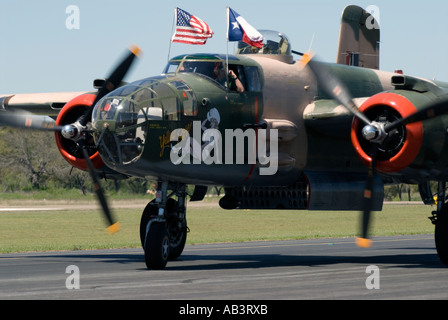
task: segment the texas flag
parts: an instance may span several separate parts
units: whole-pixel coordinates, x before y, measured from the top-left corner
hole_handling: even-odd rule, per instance
[[[263,36],[254,28],[242,17],[236,12],[229,7],[227,8],[228,24],[228,41],[242,41],[252,46],[259,48],[263,48]]]

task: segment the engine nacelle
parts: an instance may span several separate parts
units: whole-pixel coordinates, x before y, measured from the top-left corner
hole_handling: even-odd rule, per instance
[[[96,97],[96,94],[83,94],[71,100],[62,108],[56,120],[56,125],[64,125],[74,123],[79,117],[85,113],[86,109],[91,107]],[[60,132],[56,132],[55,137],[57,146],[63,157],[69,164],[81,170],[87,171],[88,170],[86,162],[83,156],[82,151],[74,141],[63,138]],[[95,144],[92,137],[92,139],[88,139],[87,144],[88,148],[92,147],[89,152],[90,158],[95,168],[99,169],[105,166],[105,165],[95,147]]]
[[[411,165],[418,155],[422,146],[423,140],[423,123],[417,122],[400,127],[391,132],[384,142],[380,144],[377,154],[377,164],[376,168],[379,172],[388,173],[398,172]],[[400,94],[392,92],[385,92],[373,96],[364,102],[359,110],[366,115],[370,120],[385,123],[391,123],[398,119],[406,117],[417,112],[417,107],[406,97]],[[370,166],[372,161],[371,154],[372,143],[363,138],[362,134],[363,124],[356,118],[352,122],[351,136],[352,142],[356,152],[362,161],[366,166]],[[418,98],[410,100],[418,101],[418,106],[422,104],[422,100],[427,100],[418,94]],[[415,97],[413,93],[409,95]]]

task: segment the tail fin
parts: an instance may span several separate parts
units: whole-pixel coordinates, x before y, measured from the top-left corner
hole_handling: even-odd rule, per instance
[[[373,15],[369,13],[360,7],[352,5],[345,8],[342,16],[339,43],[337,57],[337,64],[351,65],[375,69],[379,69],[379,64],[380,52],[379,48],[380,38],[380,30],[378,22]]]

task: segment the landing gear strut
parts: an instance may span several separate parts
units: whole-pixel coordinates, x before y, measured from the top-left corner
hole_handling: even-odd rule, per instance
[[[164,269],[168,261],[177,259],[182,254],[186,241],[188,229],[186,221],[186,186],[177,184],[172,185],[167,182],[159,182],[157,188],[156,199],[152,200],[146,207],[142,215],[140,225],[140,238],[145,254],[145,263],[149,269]],[[177,201],[171,197],[177,196]],[[173,190],[169,195],[168,190]]]
[[[445,202],[446,198],[446,182],[439,182],[437,201],[437,211],[432,212],[432,217],[429,218],[435,226],[435,243],[437,252],[440,259],[443,264],[448,265],[448,202]]]

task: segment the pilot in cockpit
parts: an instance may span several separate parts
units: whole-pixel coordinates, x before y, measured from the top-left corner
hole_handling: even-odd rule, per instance
[[[243,85],[236,74],[235,71],[229,68],[228,79],[228,86],[229,90],[234,91],[241,93],[245,90]],[[227,79],[224,65],[220,62],[216,62],[213,72],[215,80],[221,84],[221,85],[226,86]]]

